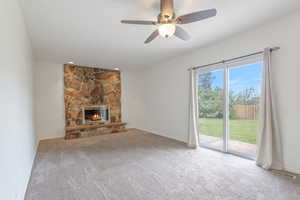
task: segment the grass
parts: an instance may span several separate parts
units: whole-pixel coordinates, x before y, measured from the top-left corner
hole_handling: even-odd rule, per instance
[[[256,135],[258,124],[256,120],[230,120],[229,125],[230,139],[244,142],[252,144],[256,144]],[[223,120],[221,119],[217,119],[201,118],[199,121],[200,132],[205,135],[217,137],[223,137]]]

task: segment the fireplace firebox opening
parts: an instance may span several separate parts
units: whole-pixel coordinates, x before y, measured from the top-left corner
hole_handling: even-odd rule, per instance
[[[110,122],[110,110],[108,105],[102,105],[98,106],[92,106],[84,107],[83,110],[83,124],[94,123],[105,123]]]

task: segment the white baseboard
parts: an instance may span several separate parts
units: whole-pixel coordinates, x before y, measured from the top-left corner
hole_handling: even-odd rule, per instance
[[[19,198],[21,199],[25,199],[27,191],[30,181],[32,175],[33,169],[37,155],[38,151],[38,149],[40,141],[38,138],[35,145],[35,150],[34,154],[33,159],[31,162],[31,167],[30,172],[26,179],[27,179],[26,182],[25,188],[23,194],[22,192],[22,196]]]
[[[182,140],[175,137],[173,137],[169,135],[161,133],[159,133],[155,131],[150,130],[142,128],[136,128],[139,130],[151,133],[155,135],[161,136],[167,138],[172,139],[177,141],[182,142],[186,144],[187,144],[187,141]]]

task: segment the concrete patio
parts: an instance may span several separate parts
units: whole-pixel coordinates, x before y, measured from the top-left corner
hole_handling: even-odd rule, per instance
[[[252,156],[256,157],[256,145],[243,142],[234,140],[229,140],[229,150],[231,151],[238,152]],[[222,150],[223,148],[223,138],[216,137],[200,134],[199,133],[199,138],[200,144],[201,144],[217,149]]]

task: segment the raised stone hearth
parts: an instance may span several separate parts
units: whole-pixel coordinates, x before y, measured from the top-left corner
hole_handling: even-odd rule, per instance
[[[126,123],[118,122],[114,122],[116,123],[97,124],[94,124],[82,125],[71,127],[65,127],[66,133],[65,139],[72,139],[86,137],[101,135],[111,134],[115,133],[126,132],[125,125],[126,127]]]
[[[121,86],[120,71],[103,69],[86,67],[71,65],[64,65],[64,91],[65,113],[65,127],[74,127],[82,125],[86,123],[83,113],[85,108],[91,106],[96,106],[107,105],[109,108],[109,114],[110,118],[107,123],[121,122]],[[101,127],[102,132],[107,132],[107,130],[102,130],[107,127]]]

